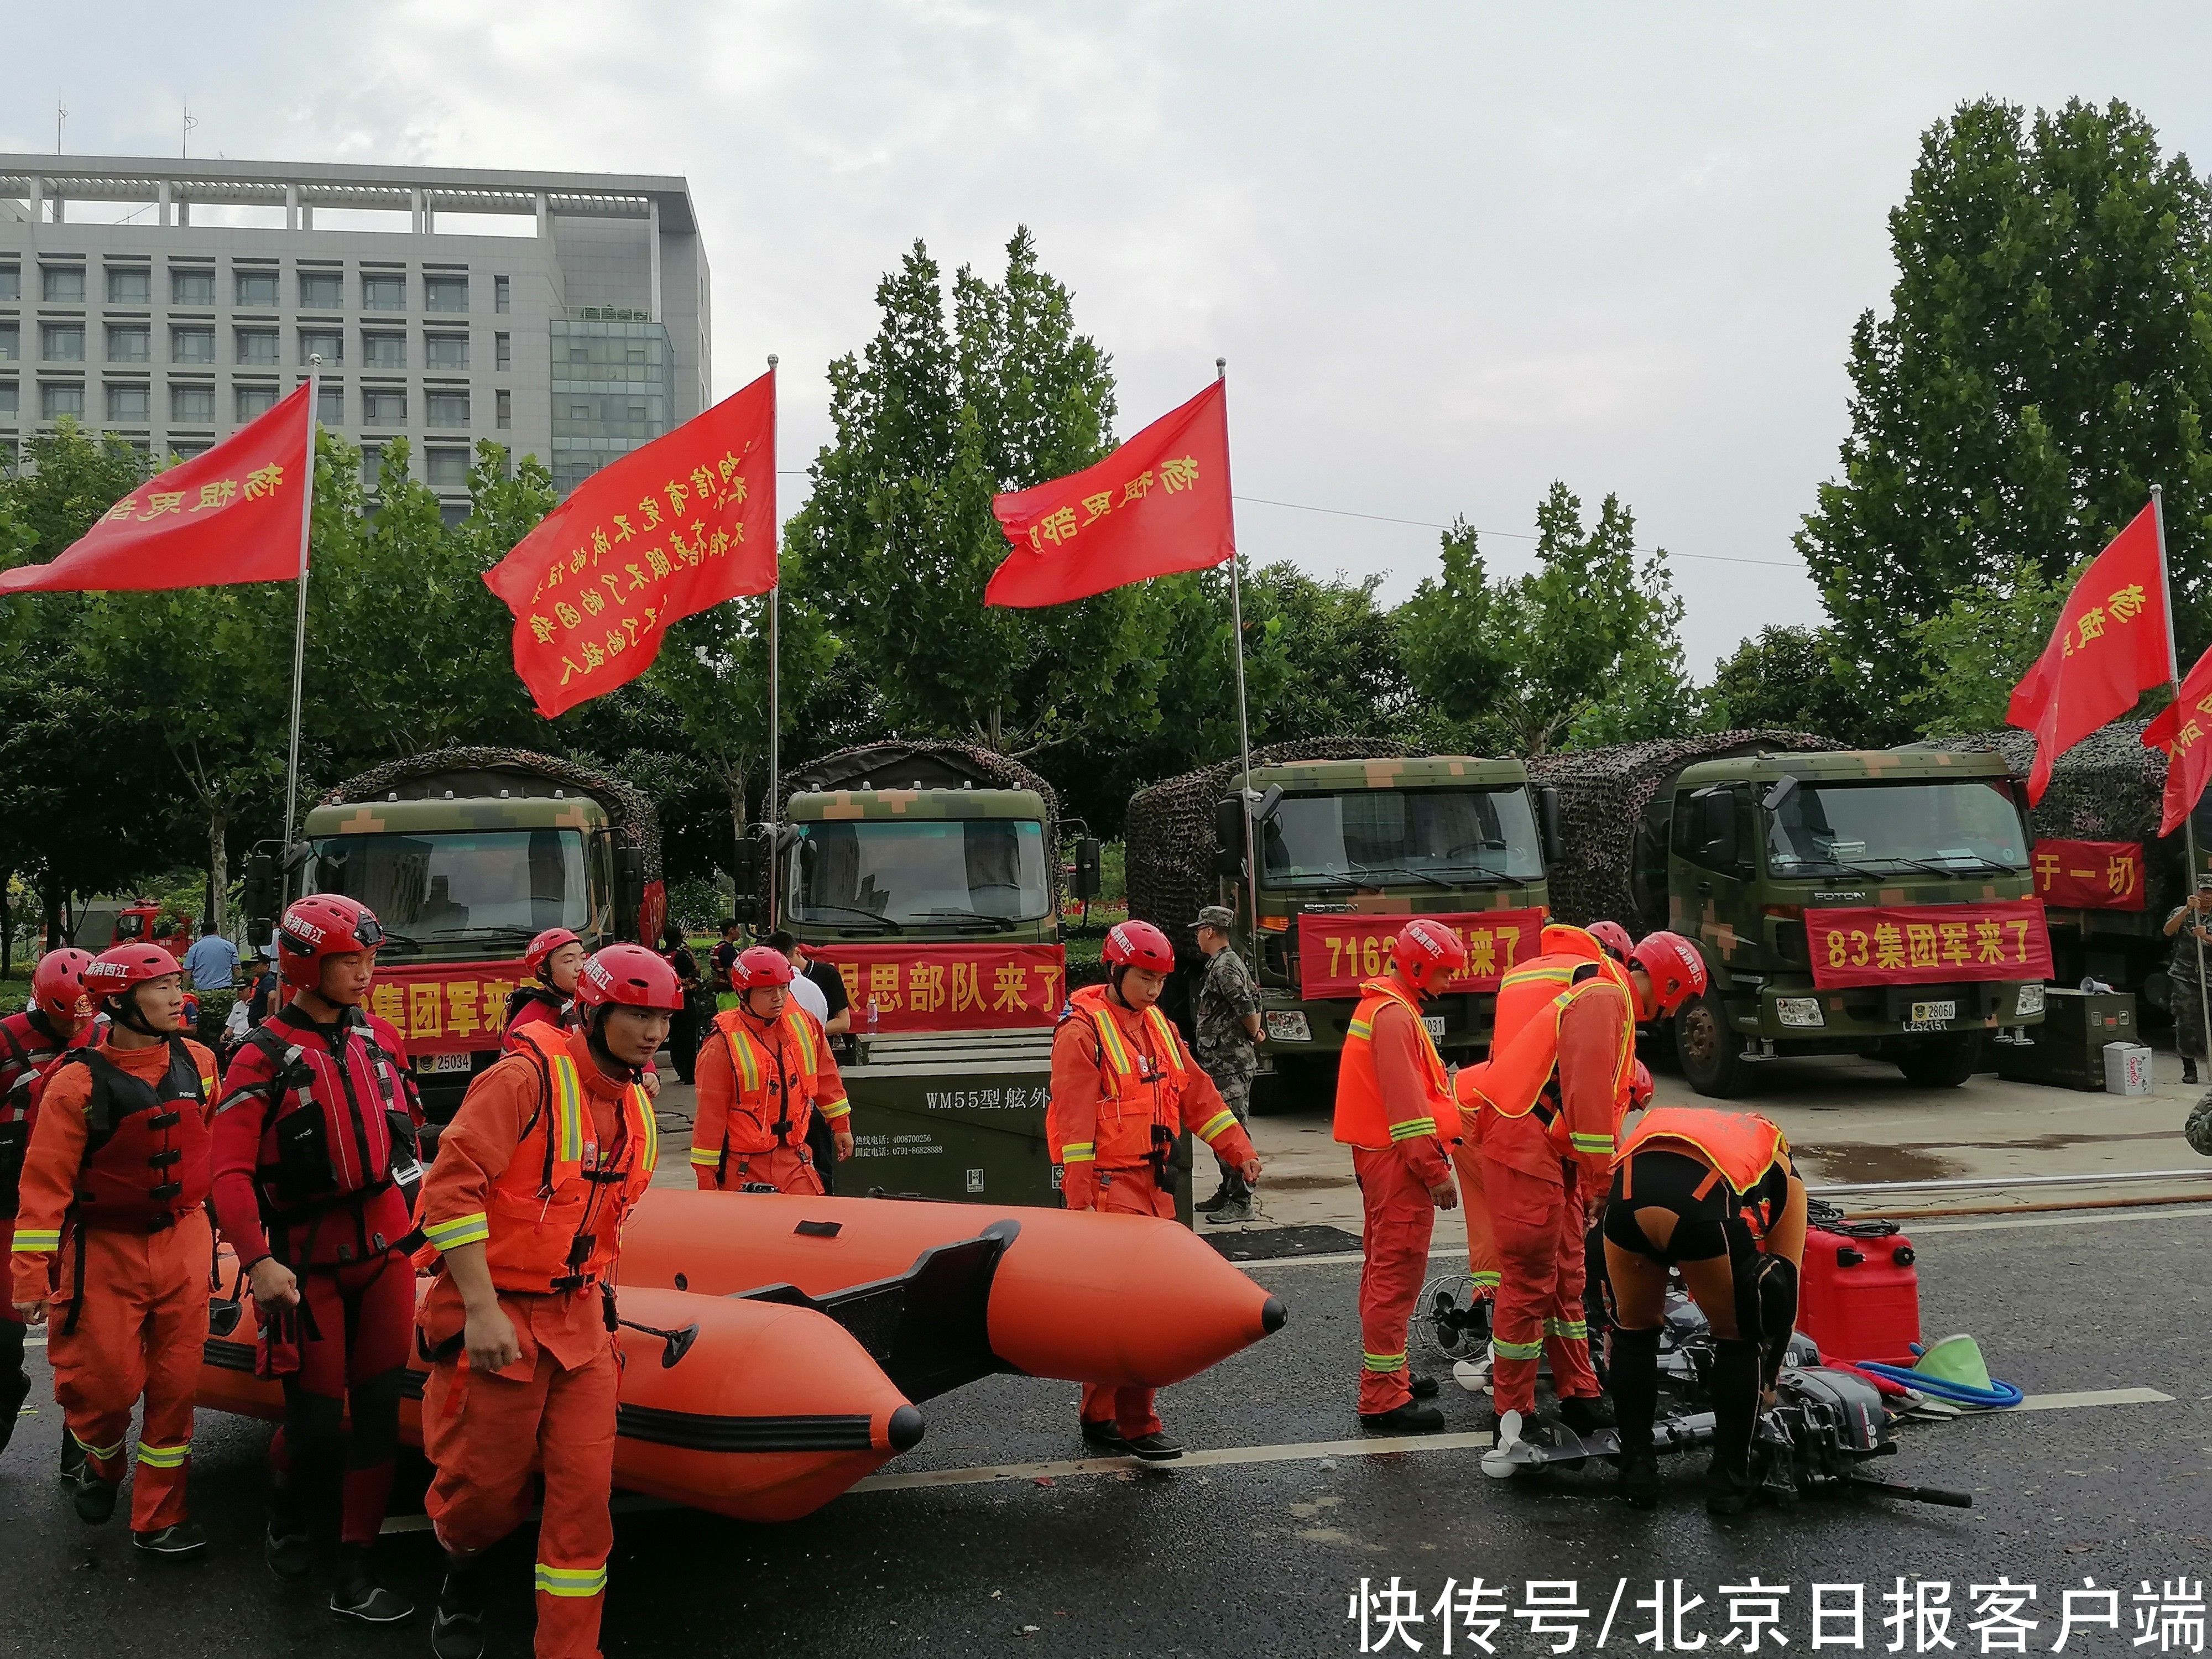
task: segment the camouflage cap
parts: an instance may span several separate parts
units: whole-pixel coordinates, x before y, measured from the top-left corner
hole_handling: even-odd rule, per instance
[[[1235,914],[1230,908],[1217,904],[1202,907],[1198,913],[1195,922],[1196,927],[1212,927],[1226,933],[1234,927]]]

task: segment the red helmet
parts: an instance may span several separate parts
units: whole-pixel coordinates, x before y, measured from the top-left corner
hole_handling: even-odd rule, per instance
[[[1659,931],[1648,935],[1633,947],[1632,962],[1650,977],[1652,1005],[1638,1012],[1645,1019],[1671,1014],[1691,998],[1704,994],[1710,979],[1700,951],[1687,938],[1669,931]]]
[[[94,960],[90,953],[79,949],[65,947],[49,951],[40,959],[32,976],[32,997],[37,1006],[52,1022],[63,1026],[71,1025],[90,1012],[82,977],[84,970]]]
[[[1610,920],[1600,920],[1591,923],[1587,930],[1611,956],[1625,963],[1632,957],[1635,944],[1625,926]]]
[[[577,998],[585,1008],[594,1011],[611,1006],[635,1007],[672,1014],[683,1012],[684,994],[673,969],[656,952],[638,944],[621,943],[606,945],[588,958],[578,977]]]
[[[1102,959],[1106,964],[1164,974],[1174,971],[1175,963],[1172,947],[1165,933],[1152,923],[1133,920],[1116,924],[1107,934],[1102,948]]]
[[[1630,1083],[1629,1096],[1629,1110],[1641,1110],[1649,1107],[1655,1093],[1655,1082],[1648,1066],[1639,1059],[1635,1062]]]
[[[1426,992],[1465,968],[1469,958],[1465,941],[1456,931],[1441,921],[1425,917],[1414,919],[1398,933],[1393,943],[1393,961],[1400,974],[1417,989]]]
[[[542,931],[532,939],[526,948],[523,958],[526,969],[532,975],[543,980],[547,963],[553,953],[569,944],[583,944],[580,936],[572,930],[556,927]]]
[[[373,911],[356,899],[339,894],[313,894],[295,901],[284,912],[276,930],[281,977],[295,987],[313,991],[319,985],[325,957],[375,949],[384,941],[385,933]]]
[[[756,945],[740,951],[733,962],[732,974],[733,984],[740,991],[790,985],[797,976],[789,958],[769,945]]]
[[[182,972],[179,961],[161,946],[142,943],[116,945],[92,959],[82,970],[82,986],[86,994],[100,1000],[120,996],[140,984]]]

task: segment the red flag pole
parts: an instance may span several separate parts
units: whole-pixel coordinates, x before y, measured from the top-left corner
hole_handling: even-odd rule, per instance
[[[2184,821],[2187,879],[2185,902],[2191,908],[2189,923],[2195,948],[2200,1001],[2201,1037],[2212,1056],[2212,985],[2207,984],[2205,948],[2196,903],[2200,877],[2199,856],[2194,830],[2196,804],[2192,802]],[[2172,600],[2170,574],[2163,523],[2162,486],[2153,484],[2151,495],[2168,635],[2169,693],[2177,702],[2180,694],[2178,659],[2177,625]],[[2175,757],[2169,756],[2170,767]]]
[[[1224,488],[1231,526],[1232,550],[1229,560],[1236,683],[1242,769],[1240,795],[1243,807],[1244,850],[1248,890],[1249,947],[1255,979],[1261,966],[1259,891],[1255,828],[1252,818],[1255,793],[1253,787],[1241,611],[1240,556],[1233,550],[1233,492],[1225,471],[1227,447],[1224,443]],[[1216,357],[1217,381],[1225,383],[1225,357]],[[1223,421],[1226,427],[1224,385]]]
[[[322,360],[319,353],[309,357],[302,514],[298,561],[295,659],[291,690],[290,723],[283,836],[286,848],[291,847],[296,818],[304,662],[304,639],[307,614],[317,417],[317,370]],[[289,896],[289,875],[285,885]]]
[[[775,537],[776,579],[767,594],[767,624],[769,656],[768,787],[764,817],[767,823],[769,872],[767,905],[768,928],[773,932],[779,925],[776,901],[776,842],[780,816],[780,650],[781,526],[774,527]],[[780,404],[780,384],[775,380],[780,357],[773,353],[767,358],[772,385],[772,396]],[[771,443],[770,467],[774,469],[775,443]]]

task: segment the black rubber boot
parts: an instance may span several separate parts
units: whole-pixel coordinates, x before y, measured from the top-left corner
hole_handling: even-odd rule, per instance
[[[186,1521],[152,1531],[133,1533],[136,1551],[163,1560],[181,1561],[196,1559],[207,1549],[207,1540],[198,1524]]]
[[[404,1621],[413,1615],[414,1605],[396,1593],[378,1584],[371,1570],[371,1547],[357,1544],[341,1544],[338,1553],[337,1578],[327,1606],[334,1615],[372,1625],[390,1625]]]
[[[2197,1061],[2192,1058],[2184,1057],[2182,1066],[2182,1080],[2185,1085],[2197,1085],[2199,1081]]]
[[[449,1559],[435,1608],[430,1641],[436,1659],[479,1659],[483,1650],[483,1588],[476,1561],[459,1565]]]
[[[1616,1425],[1616,1416],[1611,1402],[1602,1395],[1595,1396],[1570,1396],[1559,1400],[1558,1415],[1561,1423],[1578,1435],[1584,1435]]]
[[[64,1428],[61,1443],[58,1477],[64,1488],[74,1488],[85,1462],[85,1452],[73,1433]]]
[[[1751,1506],[1758,1490],[1751,1468],[1751,1445],[1756,1423],[1759,1387],[1760,1349],[1755,1340],[1740,1338],[1717,1340],[1711,1383],[1716,1419],[1712,1460],[1708,1475],[1707,1507],[1712,1515],[1741,1515]]]
[[[1361,1413],[1358,1419],[1360,1426],[1365,1431],[1394,1434],[1428,1433],[1440,1431],[1444,1426],[1444,1419],[1438,1407],[1417,1400],[1410,1400],[1392,1410],[1377,1413]]]
[[[306,1577],[312,1569],[312,1548],[308,1528],[295,1488],[289,1483],[271,1486],[264,1541],[264,1558],[272,1572],[280,1579],[296,1580]]]
[[[1658,1390],[1659,1329],[1632,1330],[1616,1328],[1611,1334],[1609,1375],[1621,1449],[1618,1488],[1624,1500],[1634,1508],[1656,1507],[1661,1483],[1652,1441]]]
[[[88,1461],[81,1464],[72,1486],[72,1502],[75,1511],[80,1520],[89,1525],[102,1525],[111,1519],[117,1507],[120,1483],[108,1481],[99,1477]]]
[[[19,1414],[31,1391],[32,1384],[28,1375],[18,1370],[11,1373],[0,1372],[0,1453],[5,1453],[19,1420]]]
[[[1412,1397],[1417,1401],[1435,1399],[1440,1392],[1440,1385],[1435,1378],[1427,1376],[1413,1375],[1409,1379],[1409,1389]]]

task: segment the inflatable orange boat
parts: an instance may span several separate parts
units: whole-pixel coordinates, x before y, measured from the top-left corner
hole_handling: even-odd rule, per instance
[[[922,1437],[923,1420],[856,1340],[834,1321],[805,1307],[646,1289],[624,1289],[620,1295],[623,1369],[617,1426],[616,1486],[750,1522],[785,1521],[811,1513]],[[200,1407],[278,1420],[283,1415],[281,1387],[252,1374],[258,1322],[252,1297],[216,1301],[197,1396]],[[420,1405],[426,1367],[417,1355],[406,1376],[401,1431],[409,1443],[420,1446]],[[235,1261],[226,1249],[219,1260],[223,1285],[236,1283]]]

